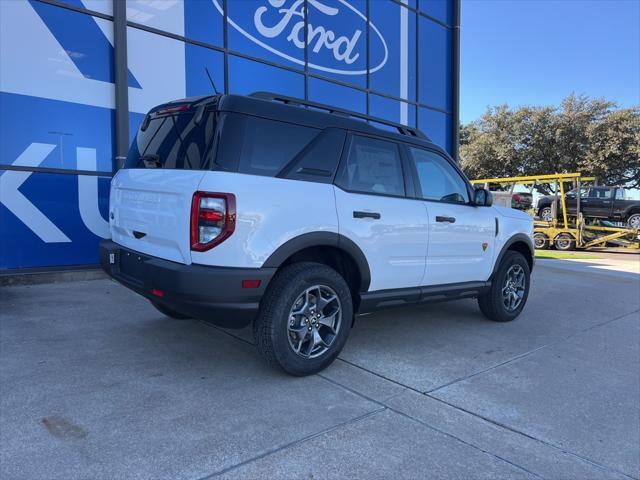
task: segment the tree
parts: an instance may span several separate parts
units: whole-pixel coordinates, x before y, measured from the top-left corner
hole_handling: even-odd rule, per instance
[[[591,99],[585,96],[570,95],[557,107],[539,107],[525,106],[513,109],[505,105],[490,108],[477,120],[461,127],[461,145],[460,150],[461,166],[470,178],[497,177],[573,172],[579,171],[586,175],[598,177],[600,183],[640,188],[640,107],[618,109],[616,103],[601,99]]]

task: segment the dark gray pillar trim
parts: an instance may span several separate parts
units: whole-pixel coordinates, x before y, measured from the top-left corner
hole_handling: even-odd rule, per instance
[[[113,21],[114,35],[114,50],[115,88],[115,105],[116,109],[115,120],[116,148],[115,155],[114,170],[121,168],[126,157],[129,146],[129,119],[128,96],[128,78],[127,45],[126,0],[114,0],[113,5],[114,23]]]
[[[453,96],[452,119],[454,123],[452,131],[453,133],[452,143],[454,159],[459,163],[460,117],[459,111],[460,103],[460,34],[461,12],[461,0],[453,0],[453,14],[454,18],[452,34],[453,38]]]

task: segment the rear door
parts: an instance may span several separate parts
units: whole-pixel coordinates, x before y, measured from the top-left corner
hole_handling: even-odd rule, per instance
[[[202,105],[186,103],[182,104],[170,104],[152,111],[145,119],[131,147],[124,168],[119,171],[112,181],[110,199],[109,219],[112,238],[116,243],[139,252],[177,262],[191,264],[190,239],[190,216],[192,197],[209,166],[212,145],[216,124],[215,112]]]
[[[449,162],[446,158],[434,151],[416,147],[407,147],[410,161],[415,173],[417,194],[424,202],[428,215],[429,241],[425,273],[421,284],[426,286],[487,280],[491,274],[494,255],[496,228],[496,212],[491,208],[472,205],[467,184],[460,173]]]
[[[399,145],[393,142],[361,135],[353,135],[347,142],[344,156],[336,181],[335,193],[340,233],[355,242],[362,250],[368,260],[371,276],[370,291],[414,287],[419,286],[424,271],[428,237],[428,228],[425,208],[421,201],[405,197],[408,188],[412,188],[405,179]]]

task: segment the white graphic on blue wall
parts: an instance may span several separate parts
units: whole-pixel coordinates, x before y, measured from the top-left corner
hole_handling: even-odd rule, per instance
[[[325,72],[347,75],[362,75],[378,71],[386,64],[388,57],[387,43],[376,25],[371,22],[369,24],[371,34],[372,52],[379,52],[379,58],[373,59],[367,71],[364,55],[366,40],[363,34],[366,30],[367,20],[365,15],[345,0],[338,0],[339,9],[317,0],[307,0],[308,9],[316,11],[308,13],[306,40],[305,37],[304,0],[296,0],[286,6],[287,0],[268,0],[266,4],[255,9],[254,14],[241,18],[228,18],[229,25],[257,45],[278,56],[299,65],[305,65],[304,59],[297,55],[293,55],[271,45],[268,40],[283,38],[301,51],[308,45],[309,60],[307,64],[309,68]],[[221,0],[212,0],[219,13],[223,14]],[[327,59],[327,52],[333,61],[332,65],[322,64],[318,60]],[[362,68],[354,67],[358,60]]]

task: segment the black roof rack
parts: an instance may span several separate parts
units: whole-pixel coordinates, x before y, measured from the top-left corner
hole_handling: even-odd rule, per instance
[[[295,105],[305,107],[310,107],[330,113],[377,123],[395,128],[400,134],[425,139],[431,141],[428,137],[418,129],[397,123],[384,119],[371,116],[353,111],[342,109],[336,107],[298,98],[285,96],[275,93],[263,91],[259,91],[249,95],[249,97],[265,100],[279,102],[290,105]]]

